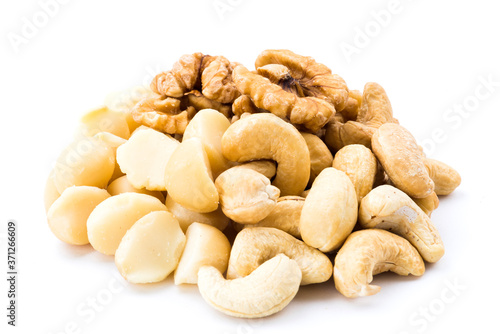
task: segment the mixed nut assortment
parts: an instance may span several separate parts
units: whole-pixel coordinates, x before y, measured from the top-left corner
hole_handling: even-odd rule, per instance
[[[438,195],[449,195],[461,182],[459,174],[446,164],[427,157],[412,135],[394,118],[388,95],[378,83],[366,83],[363,92],[348,89],[344,80],[322,64],[287,50],[266,50],[257,57],[254,71],[220,56],[215,57],[198,53],[182,56],[169,71],[158,74],[151,83],[151,89],[137,88],[130,91],[131,98],[123,103],[117,96],[108,98],[105,106],[87,113],[82,119],[74,140],[61,154],[46,183],[45,202],[49,227],[59,240],[76,245],[90,244],[98,252],[114,256],[119,273],[131,283],[149,283],[161,281],[173,272],[175,284],[197,284],[204,299],[215,308],[231,316],[252,318],[267,316],[283,309],[294,297],[300,286],[328,281],[332,276],[337,290],[349,298],[376,294],[381,288],[370,284],[374,275],[388,270],[403,275],[423,275],[425,268],[424,261],[436,263],[444,254],[443,242],[430,217],[439,204]]]

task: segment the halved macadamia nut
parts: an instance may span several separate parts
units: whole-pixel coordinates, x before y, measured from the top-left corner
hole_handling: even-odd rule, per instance
[[[110,195],[114,196],[123,193],[132,192],[136,193],[140,193],[152,196],[158,198],[161,202],[165,202],[165,197],[161,191],[150,191],[144,188],[138,189],[133,186],[128,179],[129,178],[125,175],[118,178],[112,182],[108,185],[107,190]]]
[[[192,138],[199,138],[201,141],[210,163],[211,171],[215,178],[221,173],[230,167],[231,167],[231,163],[222,155],[221,140],[224,133],[230,125],[229,120],[222,114],[216,110],[212,109],[203,109],[198,112],[189,123],[184,132],[183,137],[183,141]]]
[[[151,212],[156,211],[167,211],[165,205],[156,198],[149,195],[134,193],[123,193],[109,198],[99,204],[91,213],[87,221],[88,237],[91,244],[97,251],[107,255],[114,255],[117,248],[121,240],[129,228],[139,219]]]
[[[110,110],[106,107],[100,107],[102,108],[95,109],[82,116],[80,126],[78,130],[79,134],[90,137],[100,132],[108,132],[125,139],[130,138],[130,131],[127,123],[125,114]]]
[[[134,133],[128,141],[117,149],[117,161],[122,171],[126,174],[128,179],[133,186],[137,188],[145,188],[148,190],[156,190],[161,191],[166,190],[165,183],[165,172],[167,164],[172,154],[179,144],[179,142],[167,134],[162,133],[152,129],[145,129]]]
[[[53,203],[47,213],[47,218],[49,227],[56,237],[67,243],[77,245],[84,245],[89,243],[87,232],[87,219],[91,213],[99,203],[100,203],[111,196],[106,190],[94,187],[84,186],[70,187],[64,190],[60,197]]]
[[[203,266],[213,266],[222,273],[226,271],[229,259],[231,247],[227,237],[219,230],[212,226],[195,222],[188,227],[186,234],[186,244],[181,258],[174,275],[175,284],[197,284],[198,280],[198,271]]]
[[[186,238],[174,216],[170,213],[165,211],[156,211],[148,214],[139,219],[126,233],[121,241],[115,254],[115,263],[121,275],[128,281],[132,283],[150,283],[162,281],[176,268],[184,248],[186,240]]]
[[[217,209],[219,200],[219,196],[213,180],[209,161],[200,138],[191,138],[182,142],[174,151],[166,167],[166,189],[174,201],[191,210],[202,213],[211,212]]]
[[[230,219],[223,213],[221,207],[214,211],[205,213],[201,213],[194,211],[190,210],[179,204],[174,201],[170,195],[167,194],[165,204],[169,212],[173,214],[179,222],[181,228],[185,233],[189,226],[195,222],[196,222],[212,226],[222,231],[226,228],[229,223]]]

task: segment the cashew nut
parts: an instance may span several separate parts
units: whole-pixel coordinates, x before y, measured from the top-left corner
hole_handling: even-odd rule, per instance
[[[224,172],[216,179],[215,184],[217,190],[219,194],[221,208],[225,215],[236,222],[252,224],[264,219],[274,208],[280,193],[280,190],[271,184],[270,180],[265,176],[249,168],[230,168]]]
[[[434,190],[437,195],[447,195],[451,193],[459,186],[461,182],[461,178],[459,173],[451,167],[444,163],[440,161],[432,159],[424,158],[424,163],[430,177],[434,183]]]
[[[225,280],[220,271],[213,267],[205,266],[198,271],[198,285],[201,295],[212,307],[228,315],[245,318],[255,318],[268,316],[282,310],[294,297],[298,291],[301,279],[301,270],[295,261],[282,254],[279,254],[258,267],[254,272],[245,277],[232,280]]]
[[[214,183],[207,155],[199,138],[192,138],[182,142],[175,150],[171,156],[166,166],[166,189],[173,200],[190,210],[203,213],[215,211],[218,206],[219,196]]]
[[[225,157],[230,160],[240,162],[263,159],[271,159],[277,162],[277,172],[273,184],[280,189],[282,196],[291,195],[299,195],[305,188],[309,180],[310,170],[310,158],[306,142],[295,127],[276,116],[269,113],[253,114],[241,119],[230,126],[222,137],[222,151]]]
[[[230,253],[231,246],[226,236],[219,230],[215,227],[195,222],[188,227],[186,234],[186,243],[174,275],[174,280],[176,285],[187,283],[188,284],[197,284],[198,280],[198,270],[203,266],[213,266],[222,273],[226,272]]]
[[[296,238],[301,238],[300,229],[299,227],[301,214],[305,199],[303,197],[295,196],[286,196],[278,198],[276,205],[269,215],[257,223],[244,225],[244,228],[255,227],[271,227],[279,229],[288,233]]]
[[[424,213],[430,217],[433,211],[438,208],[439,204],[439,199],[436,193],[437,192],[432,192],[429,196],[422,198],[412,198],[415,203],[421,208]]]
[[[371,150],[360,144],[346,145],[336,153],[333,162],[332,166],[337,169],[346,173],[353,184],[356,192],[358,204],[364,196],[370,192],[374,184],[377,172],[377,160]]]
[[[311,284],[324,282],[330,278],[332,274],[332,263],[326,255],[283,231],[275,228],[265,227],[256,227],[252,228],[246,228],[239,232],[234,241],[229,260],[227,275],[228,280],[249,275],[253,271],[264,262],[278,254],[282,253],[296,261],[302,272],[301,285]]]
[[[418,198],[422,198],[430,195],[434,189],[434,183],[430,177],[424,163],[425,159],[417,144],[415,139],[408,130],[398,124],[390,123],[386,123],[379,127],[372,137],[372,148],[375,155],[378,159],[394,185],[412,197]]]
[[[265,176],[270,179],[276,175],[276,165],[274,161],[268,160],[255,160],[257,161],[253,161],[245,163],[232,167],[233,168],[248,168],[253,170]]]
[[[361,202],[359,210],[359,222],[362,228],[376,228],[388,230],[402,236],[410,242],[420,253],[424,260],[431,262],[437,262],[444,254],[444,247],[440,236],[436,228],[430,219],[410,197],[400,190],[389,185],[382,185],[372,190],[369,194],[365,196]]]
[[[148,214],[141,218],[126,232],[117,249],[115,255],[115,263],[121,275],[128,281],[132,283],[150,283],[162,281],[176,268],[184,248],[186,242],[186,238],[177,221],[171,213],[164,211],[156,211]]]
[[[335,286],[338,291],[345,296],[350,298],[373,295],[380,291],[380,286],[372,285],[373,275],[388,271],[391,271],[399,275],[406,275],[411,274],[417,276],[422,276],[425,270],[424,262],[415,248],[406,240],[394,234],[383,230],[372,229],[353,232],[347,239],[335,258],[334,275]]]
[[[323,252],[328,252],[338,249],[353,229],[357,219],[358,204],[355,189],[349,177],[343,172],[331,167],[323,170],[318,176],[314,182],[310,191],[305,200],[300,219],[300,232],[303,240],[307,244],[318,249]]]
[[[165,204],[169,212],[173,214],[179,222],[181,228],[185,233],[188,228],[192,223],[196,222],[212,226],[222,231],[226,228],[230,220],[229,218],[224,215],[220,206],[214,211],[206,213],[201,213],[190,210],[179,204],[174,201],[170,195],[167,194]]]
[[[308,133],[302,132],[300,133],[304,138],[306,142],[309,152],[310,156],[310,177],[308,185],[312,185],[313,181],[322,170],[328,167],[332,167],[333,157],[330,151],[324,142],[316,135]]]

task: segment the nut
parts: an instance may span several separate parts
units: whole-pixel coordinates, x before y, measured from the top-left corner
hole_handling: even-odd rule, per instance
[[[219,230],[215,227],[195,222],[188,226],[186,234],[186,243],[174,275],[174,280],[176,285],[183,284],[197,284],[198,280],[198,271],[203,266],[212,266],[222,273],[226,272],[230,253],[231,246],[226,236]]]
[[[82,116],[80,120],[80,124],[77,133],[90,137],[100,132],[105,131],[115,135],[124,139],[128,139],[130,136],[130,131],[126,120],[126,116],[124,113],[111,110],[106,107],[100,107],[89,112]]]
[[[425,158],[423,161],[430,177],[434,183],[434,190],[437,195],[448,195],[454,191],[461,183],[461,178],[459,173],[451,167],[444,163],[433,159]]]
[[[166,178],[166,189],[173,200],[190,210],[203,213],[215,211],[218,206],[219,196],[213,180],[208,157],[199,138],[191,138],[182,142],[175,150],[172,154],[166,166],[165,172]]]
[[[440,236],[436,228],[430,219],[410,197],[400,190],[389,185],[382,185],[372,190],[369,194],[365,196],[361,202],[359,210],[359,223],[362,228],[377,228],[387,230],[395,233],[407,239],[420,253],[424,260],[431,262],[437,262],[444,254],[444,247]]]
[[[353,184],[356,192],[358,204],[364,196],[370,192],[374,184],[377,172],[377,160],[371,150],[360,144],[354,144],[345,146],[336,153],[332,166],[337,169],[346,173]]]
[[[110,197],[98,204],[88,217],[87,224],[88,239],[93,248],[105,255],[114,255],[123,237],[129,228],[138,220],[147,214],[153,211],[167,211],[166,207],[156,198],[148,195],[135,193],[125,193]]]
[[[268,160],[255,160],[257,161],[252,161],[248,162],[232,167],[233,168],[248,168],[253,170],[265,176],[270,179],[273,178],[276,174],[276,164],[274,161]]]
[[[224,215],[220,206],[214,211],[206,213],[201,213],[190,210],[175,202],[170,195],[167,194],[165,204],[169,212],[173,214],[179,222],[181,228],[185,233],[188,228],[192,223],[196,222],[212,226],[222,231],[226,228],[229,222],[229,218]]]
[[[249,168],[231,168],[220,174],[215,181],[215,185],[219,195],[221,208],[225,215],[234,221],[239,223],[250,224],[256,223],[266,217],[274,208],[280,193],[279,189],[271,185],[270,180],[265,176]]]
[[[231,161],[243,162],[264,159],[271,159],[277,162],[277,170],[273,185],[279,188],[282,196],[291,195],[299,195],[305,188],[309,180],[310,168],[310,162],[309,153],[306,142],[297,129],[273,114],[262,113],[260,114],[253,114],[239,120],[231,125],[224,134],[222,138],[222,151],[224,156]]]
[[[324,282],[330,278],[332,274],[332,266],[331,262],[327,256],[319,251],[309,246],[285,232],[275,228],[265,227],[255,227],[251,228],[245,228],[238,233],[234,241],[229,260],[227,275],[228,280],[249,275],[258,267],[267,260],[281,253],[296,261],[302,272],[301,285],[311,284]]]
[[[106,190],[94,187],[82,186],[77,187],[70,187],[64,190],[60,197],[58,197],[50,207],[47,213],[47,219],[49,227],[56,237],[67,243],[77,245],[84,245],[89,243],[87,232],[87,219],[96,206],[103,201],[111,196]]]
[[[422,198],[412,198],[414,202],[418,205],[427,216],[431,217],[431,213],[436,209],[438,208],[439,204],[439,199],[436,193],[437,192],[432,192],[429,196]]]
[[[209,99],[197,90],[193,90],[185,94],[184,98],[185,98],[187,105],[194,107],[197,112],[204,109],[212,109],[216,110],[226,117],[228,118],[232,117],[232,106],[229,104],[224,104],[214,100]]]
[[[57,189],[54,182],[54,177],[55,171],[53,168],[47,178],[44,189],[44,205],[46,213],[48,212],[51,206],[60,196],[60,194]]]
[[[115,255],[115,263],[121,275],[128,281],[132,283],[150,283],[162,281],[176,268],[184,248],[186,242],[186,238],[181,230],[177,221],[171,213],[164,211],[156,211],[148,214],[139,219],[125,234],[119,245]]]
[[[301,279],[301,271],[296,262],[281,253],[265,262],[247,277],[230,280],[225,280],[220,271],[213,267],[207,266],[200,268],[198,275],[198,285],[200,293],[206,302],[219,311],[232,316],[244,318],[256,318],[268,316],[280,311],[291,301],[298,291]]]
[[[417,144],[415,139],[408,130],[398,124],[390,123],[386,123],[378,128],[372,138],[372,145],[373,151],[394,185],[412,197],[421,198],[429,196],[434,190],[434,183],[430,177],[424,163],[424,158]]]
[[[161,191],[150,191],[144,188],[138,189],[133,186],[128,179],[129,178],[125,175],[118,178],[112,182],[108,185],[107,190],[111,196],[114,196],[123,193],[132,192],[136,193],[140,193],[152,196],[158,198],[161,202],[165,202],[165,197]]]
[[[339,248],[353,229],[357,219],[358,204],[355,189],[349,177],[343,172],[330,167],[323,170],[318,176],[314,182],[310,191],[305,200],[300,219],[300,230],[302,238],[306,244],[316,248],[323,252],[330,252]]]
[[[312,185],[312,184],[319,173],[324,169],[332,166],[333,157],[330,151],[324,142],[316,135],[308,133],[301,132],[301,134],[304,138],[306,142],[310,156],[310,177],[308,185]]]
[[[237,116],[241,116],[242,114],[247,113],[251,114],[259,112],[265,112],[265,110],[257,108],[250,97],[247,95],[242,95],[236,99],[233,103],[232,106],[232,110],[233,114]]]
[[[344,109],[340,111],[339,115],[343,116],[343,122],[351,120],[354,121],[357,119],[359,108],[362,102],[362,94],[360,91],[356,90],[349,90],[348,96],[348,100]]]
[[[386,231],[375,229],[354,231],[347,239],[335,258],[334,279],[336,289],[345,296],[350,298],[373,295],[380,291],[380,286],[372,285],[373,275],[388,271],[392,271],[399,275],[406,275],[411,274],[417,276],[423,275],[425,268],[424,263],[417,251],[408,241],[398,236]]]
[[[245,228],[252,227],[271,227],[279,229],[297,238],[301,238],[300,229],[300,218],[305,199],[303,197],[295,196],[286,196],[278,198],[275,208],[266,216],[266,217],[257,223],[244,225]]]
[[[169,160],[173,153],[180,143],[169,135],[148,128],[143,130],[134,132],[128,141],[117,149],[117,160],[120,170],[126,173],[126,177],[134,187],[138,189],[145,188],[152,191],[154,190],[161,191],[166,190],[166,180],[165,169]]]

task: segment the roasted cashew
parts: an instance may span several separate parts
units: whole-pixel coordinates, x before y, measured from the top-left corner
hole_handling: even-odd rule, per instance
[[[406,275],[411,274],[417,276],[422,276],[425,270],[424,262],[415,248],[406,240],[394,234],[383,230],[373,229],[357,231],[351,234],[347,239],[335,258],[334,275],[334,280],[336,289],[345,296],[350,298],[373,295],[380,291],[380,286],[372,285],[373,275],[388,271],[392,271],[399,275]]]
[[[220,271],[213,267],[207,266],[201,267],[198,273],[198,287],[203,298],[214,308],[228,315],[244,318],[256,318],[268,316],[282,310],[294,297],[299,289],[301,278],[301,270],[295,261],[282,254],[279,254],[258,267],[254,272],[245,277],[232,280],[225,280]]]
[[[276,116],[268,113],[261,113],[247,116],[232,124],[222,136],[222,153],[229,160],[240,162],[263,159],[271,159],[277,162],[277,172],[273,184],[281,190],[281,195],[299,195],[305,188],[309,180],[310,170],[310,158],[306,142],[295,127]]]
[[[382,185],[372,190],[369,194],[365,196],[361,202],[359,210],[359,222],[362,228],[376,228],[388,230],[402,236],[410,242],[420,253],[424,260],[431,262],[437,262],[444,254],[444,246],[438,231],[430,219],[410,197],[400,190],[389,185]]]
[[[234,241],[230,256],[227,274],[227,279],[232,279],[246,276],[253,272],[262,263],[278,254],[282,253],[296,261],[302,272],[302,276],[301,285],[311,284],[324,282],[330,278],[332,274],[332,266],[331,262],[327,256],[321,252],[309,246],[285,232],[276,228],[264,227],[254,227],[252,228],[245,228],[238,233]]]
[[[461,182],[461,178],[459,173],[451,167],[444,163],[440,161],[432,159],[424,158],[424,163],[430,177],[434,183],[434,190],[437,195],[447,195],[451,193],[459,186]]]
[[[232,167],[233,168],[246,168],[251,169],[262,174],[268,178],[270,179],[274,177],[276,174],[276,164],[274,161],[268,160],[255,160],[257,161],[252,161],[248,162]]]
[[[394,185],[412,197],[421,198],[428,196],[434,191],[434,182],[430,177],[424,163],[425,158],[419,148],[415,139],[408,130],[398,124],[390,123],[386,123],[379,127],[372,137],[372,147],[373,151]]]
[[[429,196],[422,198],[412,198],[415,203],[421,208],[424,213],[430,217],[433,211],[438,208],[439,204],[439,199],[436,193],[437,192],[432,192]]]
[[[222,210],[227,217],[238,223],[249,224],[256,223],[266,217],[274,208],[280,193],[279,189],[271,184],[270,180],[265,176],[249,168],[230,168],[218,176],[215,181],[215,185],[219,195],[220,203]]]
[[[324,142],[316,135],[308,133],[302,132],[300,133],[304,138],[308,147],[309,152],[310,156],[311,169],[310,173],[310,177],[308,185],[312,185],[315,179],[323,169],[327,168],[332,166],[333,158],[332,154]]]
[[[343,172],[331,167],[323,170],[318,176],[314,182],[310,191],[305,200],[300,219],[300,232],[303,240],[307,244],[318,249],[323,252],[329,252],[339,248],[350,233],[356,223],[358,207],[357,197],[353,184],[347,175]]]

